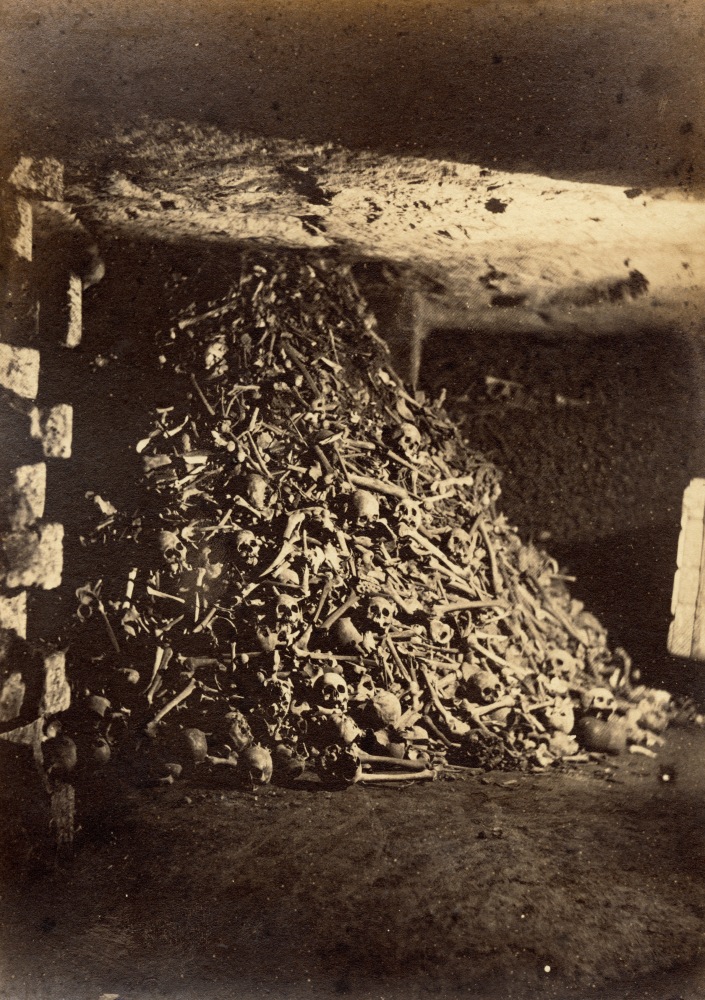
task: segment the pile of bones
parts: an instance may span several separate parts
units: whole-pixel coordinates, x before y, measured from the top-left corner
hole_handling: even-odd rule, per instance
[[[251,784],[312,778],[330,787],[432,778],[453,768],[539,769],[633,748],[650,754],[678,711],[668,693],[645,688],[623,649],[610,649],[604,628],[569,593],[555,560],[522,539],[498,510],[499,470],[465,442],[442,410],[443,400],[423,401],[407,392],[391,367],[374,322],[349,270],[325,261],[259,253],[244,257],[241,273],[222,298],[172,317],[156,338],[160,364],[173,380],[173,402],[146,415],[144,437],[135,445],[143,467],[143,503],[138,511],[121,511],[97,497],[105,516],[85,542],[104,570],[79,589],[69,657],[73,707],[52,726],[76,747],[79,770],[121,761],[147,782],[169,782],[196,769]]]

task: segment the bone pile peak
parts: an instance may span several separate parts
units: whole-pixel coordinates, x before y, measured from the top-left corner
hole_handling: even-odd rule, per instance
[[[76,697],[64,723],[89,761],[111,757],[160,782],[196,766],[256,784],[311,776],[329,785],[433,778],[449,767],[524,769],[586,759],[585,750],[601,751],[598,722],[611,731],[606,750],[632,745],[649,752],[675,711],[669,695],[639,686],[627,653],[610,647],[601,624],[570,596],[555,561],[522,539],[498,509],[500,472],[459,435],[438,401],[423,404],[409,394],[391,369],[374,322],[349,272],[331,263],[260,253],[245,256],[239,278],[223,298],[174,317],[157,339],[162,368],[172,376],[171,402],[153,410],[137,448],[144,470],[141,509],[121,512],[104,501],[105,519],[86,542],[101,574],[80,589],[70,666]]]

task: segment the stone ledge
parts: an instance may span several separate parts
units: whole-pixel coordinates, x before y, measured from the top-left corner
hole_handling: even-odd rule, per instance
[[[39,651],[32,649],[25,640],[9,632],[0,632],[0,731],[7,732],[30,724],[40,716],[40,707],[44,692],[44,667],[42,657]]]
[[[70,687],[66,676],[65,663],[65,653],[61,651],[56,651],[44,655],[43,663],[44,671],[44,692],[39,707],[39,715],[44,716],[54,715],[67,710],[70,706],[71,696]]]

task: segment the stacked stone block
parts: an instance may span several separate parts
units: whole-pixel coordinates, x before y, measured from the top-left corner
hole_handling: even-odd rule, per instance
[[[63,197],[63,170],[61,164],[50,158],[39,160],[22,157],[0,179],[0,432],[4,438],[0,456],[0,737],[13,742],[33,745],[38,755],[42,718],[68,709],[70,698],[62,652],[27,643],[28,599],[33,592],[50,591],[60,586],[63,566],[63,525],[45,519],[47,490],[51,483],[51,463],[67,460],[71,454],[73,410],[68,403],[48,406],[42,403],[42,350],[50,345],[39,343],[40,304],[33,275],[32,235],[34,206],[41,200],[60,202]],[[81,279],[67,272],[63,329],[51,330],[52,345],[77,346],[81,335]]]

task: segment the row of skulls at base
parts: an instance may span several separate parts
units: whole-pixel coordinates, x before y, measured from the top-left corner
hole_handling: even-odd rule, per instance
[[[351,684],[342,673],[332,669],[323,669],[302,689],[283,674],[263,679],[252,701],[252,712],[235,713],[240,720],[249,719],[249,728],[260,742],[288,742],[315,754],[333,745],[348,746],[368,739],[367,748],[406,744],[406,754],[412,757],[423,756],[429,740],[428,717],[414,711],[414,698],[410,701],[400,685],[378,686],[370,675],[358,669]],[[452,697],[445,699],[459,721],[476,722],[479,708],[483,724],[505,733],[508,726],[520,727],[521,701],[498,676],[486,669],[466,669],[460,683],[452,687]],[[554,740],[565,752],[578,750],[572,735],[576,717],[571,697],[555,697],[541,708],[537,728],[547,733],[546,741]],[[608,689],[594,688],[585,692],[580,717],[612,718],[618,709],[614,696]]]
[[[182,760],[187,746],[193,763],[226,764],[237,769],[238,778],[254,784],[299,777],[307,767],[333,788],[361,779],[361,760],[405,759],[431,768],[447,759],[447,750],[437,742],[438,731],[428,714],[413,698],[415,685],[408,691],[401,685],[381,686],[357,667],[349,677],[330,667],[307,679],[299,672],[278,669],[294,666],[273,655],[263,673],[260,658],[241,657],[236,687],[216,705],[210,697],[204,714],[191,705],[179,725],[178,714],[166,724],[165,748],[176,751],[174,760]],[[521,714],[524,707],[498,676],[483,668],[461,672],[462,683],[444,691],[444,701],[453,708],[455,722],[477,723],[480,715],[482,729],[457,730],[456,738],[472,741],[495,739],[494,767],[501,764],[498,746],[542,766],[551,761],[542,759],[545,750],[557,757],[575,754],[579,746],[602,753],[622,752],[629,742],[641,742],[630,727],[638,728],[638,717],[625,713],[610,689],[597,687],[585,690],[576,712],[570,697],[558,697],[540,707],[540,723],[522,727]],[[92,695],[75,705],[65,719],[66,731],[80,746],[81,756],[101,762],[129,721],[121,712],[113,712],[108,698]],[[668,693],[649,691],[646,698],[662,729],[668,725]],[[207,682],[203,691],[213,690]]]
[[[285,767],[286,777],[296,776],[305,766],[326,769],[325,779],[335,783],[340,767],[346,774],[351,768],[350,753],[364,752],[433,763],[447,757],[448,744],[439,741],[438,723],[447,725],[464,754],[468,740],[493,738],[520,759],[543,766],[551,760],[574,755],[581,747],[599,752],[619,752],[632,742],[660,745],[652,734],[648,743],[640,720],[647,709],[651,728],[663,730],[668,724],[670,695],[645,689],[638,705],[627,706],[607,687],[581,688],[575,660],[565,650],[550,652],[541,684],[545,697],[525,693],[510,670],[495,671],[470,658],[441,670],[424,669],[421,657],[407,659],[412,680],[391,679],[382,662],[371,658],[327,659],[327,654],[313,654],[308,658],[278,653],[235,654],[229,667],[215,659],[172,655],[164,680],[165,691],[178,690],[189,676],[195,691],[190,701],[165,724],[168,731],[195,725],[208,734],[212,761],[238,762],[251,779],[256,759],[272,760],[274,769]],[[101,696],[101,718],[111,720],[107,730],[96,731],[102,753],[117,740],[130,717],[105,711],[110,702]],[[91,717],[96,716],[95,696],[91,698]],[[549,680],[557,681],[555,691],[549,689]]]

